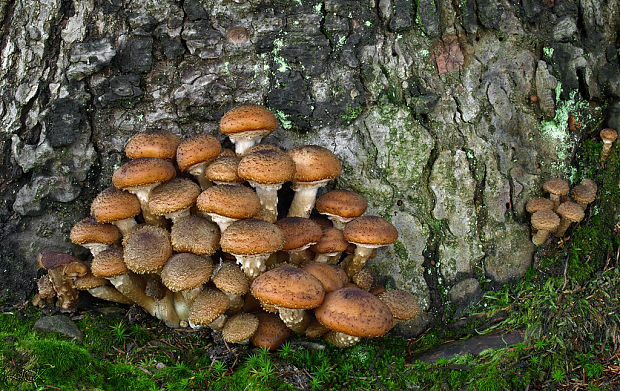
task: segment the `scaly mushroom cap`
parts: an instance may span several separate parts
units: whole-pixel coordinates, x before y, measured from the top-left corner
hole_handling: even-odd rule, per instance
[[[87,266],[79,259],[69,254],[53,251],[43,251],[38,255],[37,260],[40,267],[48,270],[52,270],[58,268],[64,268],[63,274],[69,277],[76,277],[85,275],[88,271]]]
[[[220,132],[227,135],[249,131],[265,130],[265,136],[277,129],[278,123],[275,115],[263,106],[255,105],[243,105],[234,108],[225,113],[221,119],[219,128]]]
[[[296,182],[311,182],[334,179],[339,176],[342,170],[342,166],[337,156],[329,150],[323,147],[315,145],[305,145],[293,149],[288,152],[295,163],[295,175],[293,180]]]
[[[358,288],[342,288],[342,289],[331,292],[326,296],[322,305],[315,310],[315,315],[318,321],[328,328],[351,336],[362,337],[374,337],[383,335],[391,329],[393,322],[392,315],[389,308],[376,297],[369,293]]]
[[[96,196],[91,205],[91,215],[100,223],[110,223],[116,221],[134,217],[141,212],[141,208],[139,200],[136,195],[113,187],[109,187]]]
[[[97,254],[92,260],[91,267],[92,274],[98,277],[109,278],[119,276],[128,273],[129,271],[124,261],[122,248],[109,248]]]
[[[187,252],[202,255],[211,255],[219,249],[220,235],[219,229],[217,225],[201,217],[191,215],[178,218],[173,225],[171,229],[171,243],[174,251],[179,252]]]
[[[526,204],[526,211],[529,213],[534,213],[541,210],[553,210],[554,205],[552,201],[546,198],[535,198],[531,200]]]
[[[239,177],[249,181],[253,181],[260,184],[280,184],[292,180],[295,173],[295,164],[289,155],[285,152],[271,149],[263,149],[252,153],[248,153],[239,161],[237,172]]]
[[[306,264],[301,268],[312,275],[320,281],[326,293],[337,290],[343,287],[344,283],[342,280],[342,275],[338,269],[346,276],[346,273],[338,266],[327,264],[325,263],[311,262]]]
[[[150,158],[170,159],[174,158],[179,144],[181,141],[180,137],[167,130],[161,130],[159,131],[150,131],[135,134],[129,139],[125,147],[125,154],[131,159],[151,157]]]
[[[543,189],[551,194],[557,195],[559,196],[568,194],[569,190],[570,190],[568,182],[563,179],[559,178],[555,178],[547,181],[543,184]]]
[[[221,236],[220,243],[222,250],[231,254],[248,255],[272,253],[282,249],[284,244],[284,235],[281,229],[275,225],[262,220],[254,219],[246,219],[244,220],[239,220],[231,224],[224,232]]]
[[[375,278],[374,274],[370,268],[364,267],[358,272],[354,274],[352,278],[352,282],[356,285],[362,290],[369,291],[374,283]]]
[[[321,239],[322,233],[321,227],[313,221],[309,219],[298,217],[287,217],[276,221],[276,225],[281,229],[284,234],[285,240],[283,250],[293,250],[307,245],[316,243]]]
[[[352,243],[371,245],[388,245],[396,241],[398,237],[398,232],[394,226],[384,219],[378,216],[360,216],[347,224],[343,232],[346,240]]]
[[[151,273],[158,273],[172,254],[172,247],[170,241],[170,234],[166,230],[159,227],[147,225],[143,225],[134,230],[125,241],[124,254],[124,259],[128,268],[138,274]]]
[[[70,232],[70,239],[73,243],[77,244],[94,243],[111,244],[120,239],[120,233],[117,227],[111,224],[102,224],[97,222],[94,218],[88,217],[77,222],[72,228]]]
[[[112,182],[115,187],[119,189],[123,189],[148,185],[167,181],[171,179],[176,175],[176,171],[172,163],[162,159],[146,157],[147,158],[140,158],[128,161],[115,171],[112,177]]]
[[[596,188],[594,188],[590,185],[581,184],[574,187],[571,191],[571,196],[577,203],[586,205],[594,201],[596,197]]]
[[[108,285],[108,281],[104,278],[96,276],[91,273],[88,273],[83,276],[77,278],[74,282],[74,287],[79,290],[86,290],[106,285]]]
[[[174,292],[192,289],[200,286],[208,281],[213,271],[213,263],[210,258],[188,253],[180,253],[172,256],[168,260],[161,271],[161,279],[163,284],[169,289]]]
[[[181,142],[178,146],[176,154],[177,165],[181,171],[186,171],[194,165],[215,159],[221,153],[221,143],[214,137],[209,135],[199,134],[191,137]]]
[[[353,218],[361,216],[366,211],[367,205],[366,199],[360,195],[352,191],[346,190],[333,190],[324,194],[317,199],[315,206],[318,212],[322,214],[326,214],[338,216],[345,218]]]
[[[345,240],[343,232],[341,230],[331,227],[322,229],[322,235],[320,239],[316,244],[311,247],[311,250],[319,254],[339,253],[345,251],[349,243]]]
[[[238,167],[240,160],[235,156],[223,156],[221,155],[209,164],[205,170],[205,177],[211,181],[215,182],[236,183],[242,183],[245,181],[238,176]]]
[[[201,193],[196,200],[196,204],[199,210],[208,213],[214,213],[231,218],[240,219],[247,219],[256,215],[259,211],[261,206],[259,198],[253,190],[247,187],[239,185],[224,184],[210,187]]]
[[[148,206],[155,215],[163,215],[191,207],[195,202],[201,191],[199,186],[191,180],[182,178],[174,178],[169,181],[159,185],[152,190],[149,196]]]
[[[238,343],[246,340],[252,337],[258,328],[259,326],[259,320],[255,315],[248,313],[241,313],[230,317],[222,330],[222,336],[225,341],[231,343]]]
[[[574,202],[568,201],[559,205],[557,209],[557,214],[564,218],[573,222],[577,222],[581,221],[584,217],[584,211],[582,207],[578,204]]]
[[[259,322],[258,328],[251,338],[251,341],[254,346],[271,350],[275,350],[285,342],[289,338],[291,331],[277,315],[262,312],[255,314]]]
[[[591,190],[592,188],[592,192],[596,194],[597,190],[597,184],[591,179],[587,178],[582,181],[581,185],[589,187]]]
[[[611,142],[611,143],[616,140],[618,135],[616,130],[615,130],[611,128],[605,128],[600,131],[600,136],[603,141]]]
[[[281,266],[268,271],[260,275],[252,282],[251,289],[252,295],[261,301],[269,305],[274,305],[280,307],[295,309],[309,309],[318,307],[323,301],[325,293],[323,286],[319,280],[311,274],[299,268],[288,266]]]
[[[206,288],[195,299],[190,309],[189,320],[193,325],[206,325],[212,322],[226,311],[229,306],[229,299],[227,295],[218,289],[210,288]]]
[[[415,297],[410,293],[403,290],[400,290],[396,290],[386,291],[378,295],[379,299],[388,306],[393,316],[397,320],[409,320],[418,316],[421,311],[418,303]]]
[[[261,143],[263,144],[259,144],[255,145],[246,151],[246,154],[250,154],[256,152],[268,150],[273,151],[284,152],[281,148],[275,145],[266,143]]]
[[[238,295],[245,295],[249,290],[250,283],[247,277],[239,266],[231,262],[224,262],[222,265],[213,277],[212,280],[216,287],[221,290],[228,293]]]
[[[542,210],[536,212],[532,214],[531,219],[531,223],[533,228],[538,230],[551,231],[555,230],[558,226],[560,222],[560,218],[556,213],[551,210]]]

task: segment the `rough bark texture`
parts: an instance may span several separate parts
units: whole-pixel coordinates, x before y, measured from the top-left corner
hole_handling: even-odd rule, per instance
[[[381,253],[372,265],[397,287],[415,292],[424,308],[441,303],[441,293],[472,276],[504,282],[520,278],[530,263],[533,251],[524,206],[528,199],[539,194],[541,181],[557,174],[570,177],[573,152],[580,140],[591,135],[601,120],[618,127],[620,86],[617,40],[619,13],[618,0],[541,1],[439,0],[326,0],[322,1],[158,0],[18,0],[0,3],[0,114],[3,126],[0,136],[0,269],[3,281],[0,296],[13,303],[29,298],[36,284],[36,254],[44,248],[86,254],[67,240],[70,227],[86,215],[93,196],[111,184],[111,173],[124,160],[123,145],[132,134],[151,128],[167,128],[184,137],[204,131],[225,140],[217,133],[217,122],[224,112],[238,103],[263,103],[277,114],[282,127],[266,140],[288,148],[310,142],[332,149],[343,161],[344,173],[334,186],[360,191],[369,200],[369,213],[383,215],[401,232],[398,243]],[[568,115],[578,115],[584,126],[574,133],[567,130]]]

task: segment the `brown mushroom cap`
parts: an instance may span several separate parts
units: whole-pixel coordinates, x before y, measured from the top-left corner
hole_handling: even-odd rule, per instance
[[[251,341],[254,346],[274,350],[283,344],[288,338],[291,332],[290,330],[279,317],[273,314],[265,313],[262,312],[255,314],[259,322],[258,328],[251,338]]]
[[[213,263],[210,258],[204,257],[189,253],[181,253],[174,255],[168,259],[161,272],[161,280],[164,285],[173,292],[177,292],[195,288],[200,286],[209,280],[213,270]]]
[[[92,274],[99,277],[107,278],[119,276],[128,273],[129,271],[124,261],[122,248],[109,248],[97,254],[92,260],[91,267]]]
[[[374,283],[375,278],[374,274],[371,269],[367,268],[368,267],[363,267],[359,272],[355,273],[352,277],[352,282],[360,288],[368,292]]]
[[[366,210],[367,206],[367,202],[365,198],[357,193],[347,190],[333,190],[324,194],[317,199],[315,206],[319,213],[334,215],[346,218],[353,218],[361,216]]]
[[[559,205],[557,209],[557,214],[568,220],[573,222],[577,222],[581,221],[584,217],[584,211],[582,207],[578,204],[574,202],[568,201]]]
[[[239,295],[245,295],[249,290],[250,282],[245,274],[238,265],[231,262],[224,262],[220,268],[213,277],[212,280],[217,288],[227,293]]]
[[[140,158],[128,161],[115,171],[112,177],[112,183],[116,188],[123,189],[154,184],[167,181],[171,179],[176,175],[176,171],[172,163],[162,159],[146,157],[147,158]]]
[[[531,223],[534,229],[540,230],[551,231],[555,230],[558,226],[560,222],[560,218],[556,213],[551,210],[541,210],[532,214],[531,219]]]
[[[352,243],[372,245],[388,245],[396,241],[398,237],[398,232],[394,226],[386,220],[378,216],[360,216],[347,224],[343,232],[346,240]]]
[[[201,191],[199,186],[191,180],[183,178],[174,178],[169,181],[159,185],[152,190],[149,196],[148,206],[154,214],[163,215],[191,207],[195,202]]]
[[[594,201],[596,197],[596,189],[589,185],[582,184],[574,187],[571,191],[571,196],[577,203],[582,204],[588,204]]]
[[[285,152],[271,149],[263,149],[252,153],[248,153],[239,161],[237,172],[239,177],[249,181],[253,181],[260,184],[280,184],[292,180],[295,173],[295,164],[289,155]]]
[[[155,131],[150,131],[134,134],[128,141],[125,147],[125,153],[128,158],[132,159],[150,157],[164,159],[173,159],[176,153],[177,147],[181,141],[180,137],[167,130],[159,130]]]
[[[342,166],[337,156],[329,150],[323,147],[315,145],[305,145],[293,149],[288,152],[295,163],[295,175],[293,180],[296,182],[311,182],[320,181],[328,179],[333,179],[339,176],[342,170]]]
[[[181,171],[187,171],[192,166],[201,163],[209,161],[216,158],[221,153],[221,144],[215,137],[203,134],[199,134],[191,137],[181,142],[178,146],[176,154],[177,165]]]
[[[170,241],[170,234],[166,230],[159,227],[147,225],[143,225],[134,230],[125,241],[124,254],[124,259],[128,268],[138,274],[149,273],[155,273],[160,271],[172,254],[172,247]]]
[[[386,291],[378,295],[379,299],[388,306],[394,318],[398,320],[409,320],[418,316],[421,311],[418,303],[415,297],[410,293],[403,290],[400,290],[396,290]]]
[[[559,178],[555,178],[547,181],[543,184],[543,189],[551,194],[558,195],[564,195],[568,194],[569,190],[570,190],[568,182],[563,179]]]
[[[212,322],[226,311],[229,306],[229,299],[227,295],[218,289],[210,288],[206,288],[195,299],[190,309],[189,320],[193,325],[206,325]]]
[[[65,275],[78,276],[85,275],[88,270],[87,266],[79,259],[69,254],[53,251],[43,251],[38,255],[37,260],[40,267],[48,270],[52,270],[61,267],[66,270]]]
[[[312,251],[319,254],[324,254],[344,252],[346,250],[349,243],[345,240],[343,232],[340,230],[332,227],[328,227],[323,229],[321,238],[317,243],[311,247]]]
[[[267,150],[283,152],[283,150],[279,147],[275,145],[266,143],[262,143],[253,146],[246,151],[246,154],[250,154],[256,152]]]
[[[529,213],[534,213],[540,210],[553,210],[554,205],[553,201],[552,201],[547,198],[534,198],[529,201],[526,205],[526,211]]]
[[[96,196],[91,205],[91,214],[99,223],[108,223],[129,218],[132,218],[141,212],[141,208],[140,203],[136,195],[113,187],[109,187]]]
[[[616,140],[618,135],[616,130],[615,130],[611,128],[605,128],[600,131],[600,135],[601,139],[608,142],[612,142]]]
[[[281,229],[275,225],[262,220],[254,219],[246,219],[244,220],[239,220],[231,224],[224,232],[221,236],[220,244],[223,251],[233,254],[247,255],[271,253],[282,249],[284,244],[284,235]]]
[[[259,198],[253,190],[247,187],[239,185],[224,184],[213,186],[208,188],[199,195],[196,201],[197,208],[204,212],[217,214],[231,218],[240,219],[247,219],[256,215],[259,211],[261,207]]]
[[[217,225],[201,217],[191,215],[178,218],[173,225],[171,229],[171,243],[174,251],[179,252],[188,252],[200,255],[204,254],[211,255],[219,249],[220,235],[219,229]]]
[[[372,337],[384,335],[391,329],[393,323],[392,316],[389,308],[375,296],[358,288],[342,288],[342,289],[331,292],[326,296],[322,305],[315,310],[315,315],[318,321],[330,329],[349,335],[359,337]]]
[[[322,234],[322,230],[320,226],[310,219],[298,217],[287,217],[276,221],[276,225],[281,229],[284,234],[285,241],[283,250],[293,250],[307,245],[313,243],[317,243],[321,238]]]
[[[251,284],[251,291],[252,295],[261,301],[268,304],[286,308],[297,309],[309,309],[318,307],[322,302],[325,294],[323,286],[319,280],[311,274],[299,268],[288,266],[281,266],[268,271],[258,276]]]
[[[582,181],[581,185],[586,186],[592,189],[592,192],[596,194],[598,188],[596,182],[591,179],[587,178]]]
[[[94,218],[88,217],[77,222],[72,228],[70,232],[70,240],[74,243],[78,244],[93,243],[111,244],[117,241],[120,237],[120,233],[117,227],[111,224],[102,224],[97,222]]]
[[[231,343],[236,343],[244,341],[253,336],[259,326],[259,320],[255,315],[248,313],[241,313],[233,316],[227,321],[222,331],[222,336],[225,341]]]
[[[320,281],[326,293],[342,288],[344,284],[341,273],[337,270],[340,269],[344,274],[344,271],[340,267],[324,263],[310,262],[303,265],[302,269],[312,275]]]
[[[96,276],[91,273],[88,273],[83,276],[77,278],[74,282],[74,287],[79,290],[86,290],[106,285],[107,285],[109,281],[104,278]]]
[[[221,133],[228,135],[229,134],[258,130],[266,130],[268,135],[278,127],[278,122],[274,114],[263,106],[255,105],[243,105],[234,108],[225,113],[221,119],[219,128]]]
[[[234,156],[223,156],[221,155],[209,164],[205,170],[205,177],[214,182],[237,183],[241,183],[245,181],[238,176],[238,166],[240,161],[238,157]]]

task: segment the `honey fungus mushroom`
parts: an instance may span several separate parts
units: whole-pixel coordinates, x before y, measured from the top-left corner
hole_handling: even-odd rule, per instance
[[[234,156],[221,155],[210,163],[205,170],[205,175],[208,180],[215,184],[239,184],[244,182],[244,180],[238,176],[238,166],[240,161],[238,157]]]
[[[346,224],[355,218],[361,216],[366,211],[367,205],[366,199],[360,195],[352,191],[347,190],[337,189],[328,192],[319,197],[316,202],[316,208],[318,212],[326,216],[332,221],[335,228],[343,230]]]
[[[210,187],[201,193],[196,200],[196,205],[199,210],[207,214],[219,227],[222,233],[233,223],[240,219],[247,219],[256,215],[260,210],[260,200],[253,190],[245,186],[225,184]]]
[[[88,272],[88,268],[82,261],[77,258],[65,253],[52,251],[45,251],[38,254],[37,261],[40,267],[48,271],[49,280],[57,297],[56,305],[62,312],[71,312],[77,308],[78,298],[78,294],[74,286],[73,281],[77,278],[83,276]],[[42,281],[42,286],[47,289],[41,290],[41,286],[38,287],[41,291],[40,297],[50,297],[49,285]]]
[[[600,136],[603,142],[603,146],[601,154],[601,161],[605,161],[611,151],[612,143],[616,140],[618,135],[616,130],[609,128],[605,128],[600,131]]]
[[[568,201],[559,205],[557,209],[557,213],[561,219],[558,227],[555,234],[559,237],[565,236],[564,235],[571,223],[581,221],[585,216],[583,208],[578,204],[574,202]]]
[[[337,290],[329,293],[320,307],[315,310],[315,315],[318,321],[331,330],[325,335],[325,339],[332,344],[339,347],[347,347],[352,346],[359,342],[361,337],[375,337],[384,335],[392,328],[393,318],[389,308],[383,302],[373,295],[358,288],[349,287]]]
[[[235,315],[228,319],[222,330],[222,336],[225,341],[231,343],[247,344],[252,336],[255,334],[259,326],[259,320],[255,315],[248,313],[241,313]]]
[[[298,333],[303,333],[310,320],[305,312],[306,309],[312,309],[318,307],[323,301],[325,291],[321,282],[311,274],[297,267],[285,266],[280,266],[258,276],[252,283],[251,292],[261,303],[276,306],[280,317],[289,328]]]
[[[311,246],[311,250],[316,254],[314,261],[322,263],[337,263],[340,257],[341,253],[347,249],[349,243],[345,240],[343,232],[339,229],[332,227],[325,227],[322,231],[322,235],[318,242],[315,245]]]
[[[202,190],[210,186],[210,182],[205,175],[205,170],[209,162],[218,157],[221,151],[221,144],[215,137],[208,135],[201,134],[189,138],[181,142],[178,146],[176,154],[177,165],[182,172],[187,172],[196,178],[199,183]]]
[[[556,213],[551,210],[541,210],[532,214],[531,219],[531,223],[533,228],[538,231],[532,236],[532,242],[536,245],[540,245],[544,243],[547,239],[551,231],[555,231],[558,227],[560,223],[560,219]]]
[[[189,325],[193,328],[199,328],[206,326],[214,330],[222,330],[227,319],[225,313],[229,306],[229,301],[228,296],[219,290],[214,288],[206,288],[195,299],[191,306],[189,316]]]
[[[285,240],[283,249],[289,253],[289,262],[298,265],[309,260],[307,256],[305,250],[319,241],[322,235],[322,230],[319,225],[310,219],[298,217],[288,217],[278,220],[275,224],[283,231]]]
[[[250,339],[251,342],[254,346],[268,349],[273,351],[279,347],[289,338],[291,331],[283,322],[280,318],[273,314],[261,312],[255,315],[259,322],[257,330]]]
[[[77,222],[72,228],[70,232],[70,239],[73,243],[78,244],[90,250],[93,256],[109,247],[109,246],[118,241],[120,237],[120,233],[117,227],[111,224],[102,224],[97,222],[94,218],[88,217]]]
[[[574,187],[571,191],[571,196],[575,202],[576,202],[585,210],[589,204],[595,200],[596,196],[597,188],[595,183],[593,188],[593,186],[584,184],[581,184]]]
[[[125,153],[127,157],[131,159],[143,158],[147,157],[174,160],[178,146],[181,141],[180,137],[167,130],[152,130],[144,132],[137,133],[130,138],[125,146]]]
[[[278,123],[275,115],[263,106],[255,105],[243,105],[234,108],[225,113],[220,122],[219,128],[221,133],[227,136],[235,145],[235,151],[238,156],[244,155],[246,151],[254,145],[259,143],[261,139],[276,130]]]
[[[183,178],[174,178],[169,181],[159,185],[152,190],[149,196],[148,204],[152,213],[170,219],[174,222],[177,218],[189,215],[191,207],[195,204],[196,200],[200,193],[200,187],[190,180]]]
[[[557,209],[557,208],[560,203],[560,196],[567,195],[570,189],[568,182],[563,179],[559,178],[555,178],[547,181],[543,184],[543,189],[549,193],[550,199],[554,204],[553,210]]]
[[[354,256],[345,269],[350,278],[352,277],[363,268],[374,249],[394,243],[398,237],[398,232],[394,226],[384,219],[378,216],[362,216],[353,220],[346,225],[343,232],[346,240],[351,243],[356,245]]]
[[[284,235],[279,227],[273,224],[262,220],[254,219],[246,219],[237,221],[232,224],[222,233],[220,243],[222,250],[234,256],[248,278],[253,279],[255,278],[266,269],[265,263],[271,254],[282,249],[284,244]]]
[[[141,212],[141,207],[140,202],[136,195],[113,187],[104,190],[96,196],[91,205],[90,211],[92,216],[100,223],[110,223],[115,225],[121,232],[122,236],[126,236],[137,224],[134,217]]]
[[[228,296],[230,304],[229,312],[237,312],[244,306],[244,295],[248,293],[250,284],[249,280],[239,266],[231,262],[223,262],[214,274],[212,278],[214,285]]]
[[[296,191],[288,213],[288,217],[301,217],[308,218],[315,204],[316,196],[318,189],[339,176],[342,170],[342,166],[338,158],[334,153],[323,147],[315,145],[306,145],[292,149],[288,152],[295,164],[295,173],[291,188]]]
[[[109,281],[101,277],[98,277],[89,272],[85,275],[76,279],[74,285],[77,290],[86,290],[94,297],[104,300],[124,304],[133,304],[133,302],[121,293],[109,283]]]

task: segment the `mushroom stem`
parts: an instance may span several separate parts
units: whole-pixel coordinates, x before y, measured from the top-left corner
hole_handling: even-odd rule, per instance
[[[64,271],[62,267],[59,267],[48,270],[49,278],[56,293],[58,298],[56,304],[62,312],[71,312],[77,308],[78,300],[78,293],[69,279],[64,275]]]
[[[353,346],[359,342],[362,338],[349,335],[341,332],[333,331],[329,331],[325,336],[325,340],[333,345],[338,347],[345,348]]]
[[[197,287],[192,289],[186,290],[179,292],[175,292],[173,295],[174,306],[175,310],[178,315],[181,322],[185,321],[187,323],[189,316],[191,306],[194,301],[201,291],[201,287]]]
[[[240,264],[242,269],[248,278],[251,280],[255,279],[257,276],[266,270],[266,261],[272,253],[266,253],[264,254],[256,254],[248,255],[234,254],[238,263]]]
[[[171,220],[173,225],[175,221],[175,220],[182,217],[185,217],[190,215],[190,208],[185,208],[174,212],[168,213],[165,214],[164,217]]]
[[[88,291],[92,296],[104,300],[124,304],[133,304],[133,301],[132,301],[121,293],[115,288],[109,285],[104,285],[102,286],[96,287],[88,289]]]
[[[248,181],[251,186],[255,189],[256,193],[260,200],[261,206],[264,211],[263,216],[268,222],[274,223],[277,219],[277,210],[278,196],[277,191],[283,186],[280,184],[270,185],[262,184],[252,181]]]
[[[541,245],[546,242],[547,239],[549,235],[550,231],[541,229],[536,232],[533,236],[532,241],[535,245]]]
[[[346,265],[346,269],[347,275],[351,278],[361,270],[365,265],[367,261],[370,257],[374,249],[381,246],[364,245],[358,244],[357,243],[354,255],[350,262]]]
[[[311,256],[307,250],[313,243],[311,243],[299,248],[288,251],[289,255],[289,262],[296,265],[300,265],[311,260]]]
[[[323,263],[333,264],[337,264],[341,254],[341,252],[332,252],[334,253],[330,253],[316,254],[316,255],[314,262]]]
[[[298,217],[309,218],[310,215],[315,203],[318,188],[323,185],[307,186],[300,186],[297,184],[293,183],[292,188],[296,191],[288,213],[288,217]]]
[[[556,211],[560,203],[560,197],[559,195],[550,193],[549,196],[550,199],[553,203],[553,211]]]
[[[603,144],[601,154],[601,161],[602,161],[606,160],[610,153],[613,143],[612,141],[604,140],[603,140]]]
[[[275,306],[278,310],[279,316],[286,325],[290,329],[297,333],[304,333],[310,321],[309,317],[304,309],[296,309],[286,308]]]
[[[158,226],[164,228],[166,226],[164,217],[153,214],[148,204],[149,196],[152,189],[156,187],[159,183],[147,185],[142,186],[130,187],[126,188],[125,190],[136,195],[140,201],[141,207],[142,215],[146,223],[150,225]]]
[[[107,245],[109,244],[89,242],[91,243],[84,243],[80,245],[90,250],[91,254],[92,254],[94,258],[96,256],[101,252],[105,250],[111,246]]]
[[[235,144],[235,152],[237,156],[241,156],[245,154],[247,150],[260,142],[262,138],[270,133],[270,131],[259,129],[261,130],[246,131],[232,134],[228,134],[229,139]]]
[[[202,190],[204,190],[211,186],[212,184],[210,180],[206,178],[205,174],[205,170],[208,162],[206,161],[193,165],[188,171],[198,182]]]
[[[137,223],[133,217],[132,217],[112,222],[120,231],[123,237],[126,237],[137,224]]]
[[[555,230],[555,235],[560,238],[564,236],[565,233],[570,226],[572,222],[572,221],[563,217],[561,217],[560,223],[556,231]]]
[[[224,216],[214,213],[206,213],[210,218],[212,222],[216,223],[219,227],[220,228],[220,232],[222,233],[233,223],[239,219],[237,219]]]

